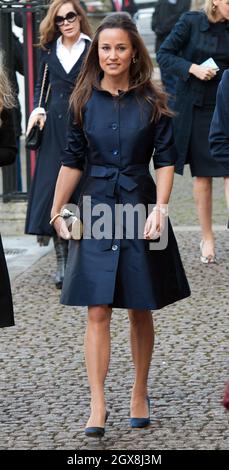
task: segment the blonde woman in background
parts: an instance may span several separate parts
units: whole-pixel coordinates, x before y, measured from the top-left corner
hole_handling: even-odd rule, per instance
[[[157,57],[160,66],[168,73],[178,77],[175,108],[177,115],[174,121],[174,133],[178,156],[176,167],[176,172],[182,174],[186,163],[190,164],[191,174],[195,177],[194,184],[194,194],[202,235],[202,240],[200,244],[201,254],[201,261],[206,264],[212,263],[216,261],[214,236],[212,228],[212,177],[224,177],[226,201],[229,211],[229,174],[223,166],[211,156],[208,141],[209,130],[215,106],[217,89],[223,73],[229,66],[229,0],[206,0],[204,11],[193,11],[184,13],[160,48]],[[208,59],[212,59],[210,63],[203,65]]]

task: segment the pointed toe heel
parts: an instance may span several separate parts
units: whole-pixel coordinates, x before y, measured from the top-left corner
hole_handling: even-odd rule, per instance
[[[86,427],[85,430],[85,435],[88,437],[102,438],[104,436],[105,432],[105,427]],[[105,418],[105,424],[107,420],[109,415],[109,413],[107,410]]]
[[[148,417],[144,418],[130,418],[130,424],[131,428],[141,428],[148,427],[150,424],[150,400],[148,396],[147,395],[147,400],[149,413]]]

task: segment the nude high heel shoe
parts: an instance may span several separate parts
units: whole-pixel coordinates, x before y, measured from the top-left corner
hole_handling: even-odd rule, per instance
[[[203,255],[204,240],[201,240],[200,245],[201,256],[200,257],[201,262],[205,264],[210,264],[218,262],[215,254],[210,254],[206,256]]]

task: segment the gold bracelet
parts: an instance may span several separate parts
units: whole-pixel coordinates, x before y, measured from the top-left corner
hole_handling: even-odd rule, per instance
[[[50,225],[54,225],[53,224],[58,217],[62,217],[63,216],[59,213],[57,213],[49,222]]]

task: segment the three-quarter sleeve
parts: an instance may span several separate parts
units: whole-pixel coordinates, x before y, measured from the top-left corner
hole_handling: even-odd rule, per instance
[[[210,129],[209,138],[210,149],[212,156],[228,169],[228,175],[229,173],[229,71],[225,71],[217,91],[216,105]]]
[[[162,116],[159,120],[155,126],[154,135],[154,152],[153,156],[154,168],[157,169],[161,167],[170,166],[175,165],[176,159],[176,151],[174,143],[172,126],[172,122],[170,117],[166,116]]]
[[[191,35],[191,29],[190,12],[183,14],[178,22],[176,23],[168,37],[163,42],[157,54],[157,60],[161,68],[165,71],[169,73],[173,74],[177,76],[184,81],[188,80],[190,76],[189,70],[192,64],[192,62],[180,56],[180,52],[182,51],[184,47],[190,39]]]
[[[82,171],[84,171],[86,161],[87,149],[88,148],[87,141],[83,129],[79,126],[75,124],[72,116],[70,116],[67,134],[67,145],[62,155],[62,165],[67,167],[76,168]]]

